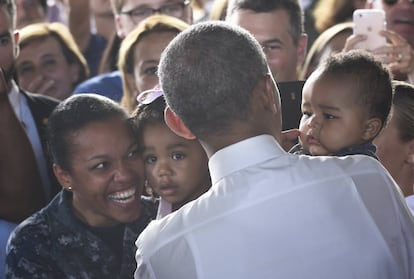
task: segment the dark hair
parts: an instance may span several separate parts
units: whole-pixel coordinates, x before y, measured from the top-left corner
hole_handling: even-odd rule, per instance
[[[143,131],[146,126],[161,123],[165,124],[164,116],[164,112],[166,105],[165,101],[163,97],[159,97],[149,104],[139,104],[132,114],[130,120],[133,125],[133,130],[136,137],[141,140]]]
[[[70,158],[71,146],[72,144],[71,139],[78,131],[90,123],[103,121],[115,118],[127,119],[127,113],[115,102],[108,98],[95,94],[79,94],[70,97],[63,101],[54,109],[49,118],[47,128],[47,140],[49,151],[52,157],[53,162],[58,165],[63,169],[71,171]]]
[[[1,7],[5,6],[7,11],[7,12],[11,18],[12,26],[14,30],[16,26],[16,10],[15,1],[13,0],[0,0],[0,7]]]
[[[358,104],[362,105],[368,112],[371,118],[379,118],[382,122],[383,127],[385,124],[391,107],[393,90],[392,88],[391,75],[388,69],[378,60],[374,56],[363,50],[355,50],[347,52],[335,54],[327,58],[320,68],[320,77],[330,79],[347,82],[354,86],[357,105]]]
[[[167,103],[193,133],[200,138],[213,133],[226,133],[229,126],[235,121],[245,121],[249,115],[251,95],[259,79],[269,72],[265,56],[258,42],[245,29],[223,22],[213,21],[193,25],[173,39],[162,54],[159,66],[160,83],[164,92]]]
[[[393,103],[393,113],[397,128],[399,137],[402,142],[406,142],[410,141],[414,139],[414,86],[408,83],[400,81],[393,81],[394,90]]]
[[[277,10],[285,10],[288,12],[290,21],[289,28],[288,32],[292,37],[294,44],[297,45],[304,30],[304,18],[303,11],[300,4],[297,0],[229,0],[227,11],[227,16],[231,15],[234,11],[239,10],[251,10],[257,13],[262,13],[271,12]]]

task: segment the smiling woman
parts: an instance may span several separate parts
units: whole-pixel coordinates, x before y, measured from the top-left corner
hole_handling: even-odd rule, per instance
[[[132,134],[126,113],[119,105],[104,97],[90,94],[72,96],[61,103],[53,112],[48,123],[48,141],[54,164],[54,171],[63,189],[48,206],[33,215],[19,226],[12,235],[7,250],[7,278],[31,278],[34,274],[40,278],[130,278],[135,268],[134,255],[134,241],[149,222],[155,215],[155,205],[150,201],[141,198],[144,181],[144,169],[139,147]]]

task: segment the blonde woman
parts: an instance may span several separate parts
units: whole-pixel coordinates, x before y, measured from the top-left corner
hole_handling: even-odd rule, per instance
[[[162,52],[171,40],[179,33],[189,27],[187,23],[176,18],[164,15],[154,15],[141,22],[123,41],[120,48],[118,66],[121,73],[123,88],[123,96],[121,102],[122,106],[130,112],[134,110],[137,104],[136,98],[139,93],[152,88],[158,84],[157,67]]]
[[[388,123],[379,136],[375,139],[374,143],[377,147],[377,154],[381,162],[398,184],[412,212],[414,213],[414,123],[414,86],[408,83],[399,81],[393,81],[394,91],[392,108]]]

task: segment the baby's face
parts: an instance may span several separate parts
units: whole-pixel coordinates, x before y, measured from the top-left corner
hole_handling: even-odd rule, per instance
[[[143,153],[145,168],[145,174],[150,187],[160,196],[167,201],[173,204],[173,209],[179,208],[184,204],[196,198],[209,189],[211,184],[208,166],[208,158],[200,143],[196,140],[188,140],[178,136],[173,132],[163,123],[145,125],[143,132],[143,141],[144,149]]]
[[[302,116],[299,129],[301,130],[300,141],[304,149],[312,155],[333,155],[343,148],[355,145],[364,142],[364,133],[368,116],[363,107],[357,103],[353,85],[345,81],[331,80],[324,78],[320,79],[318,75],[312,75],[304,85],[302,97]]]

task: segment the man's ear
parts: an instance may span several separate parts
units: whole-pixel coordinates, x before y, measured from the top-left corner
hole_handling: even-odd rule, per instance
[[[58,165],[57,164],[53,164],[53,171],[58,181],[62,187],[68,190],[72,190],[72,179],[68,172],[64,170]]]
[[[298,42],[297,53],[297,58],[298,56],[297,63],[297,68],[301,67],[303,63],[305,60],[307,52],[308,38],[307,34],[301,34],[301,35]]]
[[[372,118],[368,120],[367,121],[365,125],[365,129],[363,133],[362,139],[366,141],[369,141],[373,139],[378,135],[381,130],[382,126],[382,122],[380,119],[376,118]]]
[[[278,90],[278,89],[272,75],[269,73],[265,75],[264,93],[265,91],[264,98],[264,105],[269,107],[269,108],[273,113],[277,113],[279,109],[280,105],[280,96]]]
[[[177,134],[177,135],[189,140],[193,140],[197,138],[196,137],[187,127],[177,115],[167,106],[164,112],[164,118],[167,125],[173,132]]]

